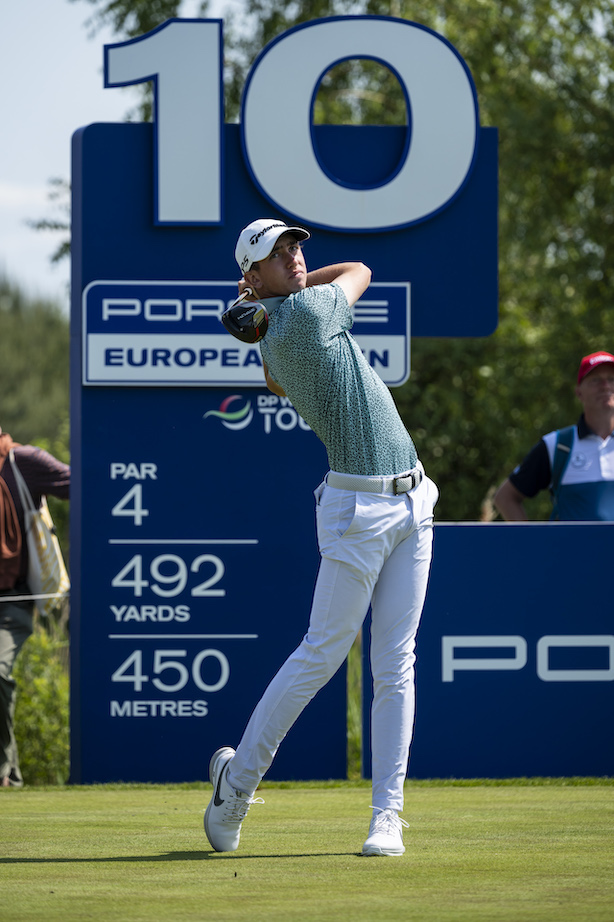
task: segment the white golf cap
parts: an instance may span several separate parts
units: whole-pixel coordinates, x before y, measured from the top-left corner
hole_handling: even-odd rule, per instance
[[[286,233],[294,233],[298,240],[307,240],[311,234],[303,228],[288,225],[277,219],[256,219],[242,230],[239,236],[235,250],[235,257],[243,274],[250,269],[253,263],[257,262],[270,254],[278,238]]]

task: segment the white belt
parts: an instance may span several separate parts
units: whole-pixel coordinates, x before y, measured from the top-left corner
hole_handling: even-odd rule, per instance
[[[410,471],[396,476],[374,477],[359,475],[353,475],[329,471],[326,477],[326,483],[335,488],[363,492],[380,493],[397,495],[411,491],[420,484],[424,476],[420,469],[416,468]]]

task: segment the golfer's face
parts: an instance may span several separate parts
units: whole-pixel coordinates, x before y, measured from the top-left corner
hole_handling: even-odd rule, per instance
[[[277,241],[271,253],[248,272],[245,277],[250,276],[260,298],[278,296],[285,296],[299,291],[305,288],[307,272],[304,256],[300,244],[292,233],[282,235]]]

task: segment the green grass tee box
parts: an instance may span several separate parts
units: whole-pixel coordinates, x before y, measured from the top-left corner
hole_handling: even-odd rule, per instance
[[[506,782],[407,782],[404,814],[411,827],[403,832],[407,852],[402,858],[364,858],[359,855],[371,819],[369,782],[284,784],[264,783],[259,792],[266,804],[253,806],[244,824],[241,845],[236,853],[214,853],[203,832],[203,813],[211,795],[211,785],[59,787],[0,791],[0,902],[6,922],[96,919],[100,922],[179,922],[183,920],[347,922],[427,920],[431,922],[534,922],[614,922],[614,782],[610,779],[546,779]]]

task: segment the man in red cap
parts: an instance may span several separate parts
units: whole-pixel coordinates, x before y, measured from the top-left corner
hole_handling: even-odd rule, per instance
[[[531,450],[522,462],[499,488],[494,498],[494,504],[506,521],[526,521],[528,517],[523,504],[525,499],[534,497],[540,490],[549,488],[553,501],[552,519],[566,521],[614,521],[614,355],[600,350],[584,357],[580,364],[575,392],[583,407],[583,413],[576,425],[548,433]]]

